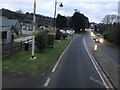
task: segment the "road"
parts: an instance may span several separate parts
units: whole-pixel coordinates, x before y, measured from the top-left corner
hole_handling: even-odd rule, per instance
[[[104,44],[100,44],[99,46],[111,59],[115,62],[120,65],[120,59],[119,61],[118,57],[120,54],[120,53],[119,53],[117,48],[112,48]]]
[[[108,60],[111,60],[118,64],[119,66],[120,64],[119,56],[120,54],[120,50],[118,48],[114,48],[110,46],[107,45],[106,42],[101,44],[102,43],[96,43],[89,37],[91,37],[89,32],[88,34],[87,32],[87,35],[85,35],[86,41],[88,46],[91,48],[96,44],[97,44],[99,48],[103,51],[103,53],[109,57],[110,59]]]
[[[55,65],[55,67],[51,70],[47,72],[45,76],[43,75],[38,75],[34,77],[34,76],[32,77],[20,78],[12,76],[12,80],[11,77],[5,79],[4,78],[4,83],[7,82],[7,85],[3,87],[13,87],[18,88],[16,87],[29,88],[42,88],[40,87],[49,88],[104,88],[101,90],[106,90],[105,80],[102,79],[104,79],[102,74],[100,75],[101,72],[97,72],[101,70],[97,70],[95,65],[94,65],[93,61],[88,52],[90,52],[91,48],[93,48],[95,44],[91,38],[90,39],[89,33],[85,33],[87,34],[78,35],[74,35],[72,42],[70,43],[58,60],[58,61]],[[10,80],[8,79],[10,78]]]
[[[105,86],[101,83],[103,83],[100,77],[91,60],[91,59],[88,54],[85,48],[83,41],[84,35],[82,35],[78,37],[74,40],[73,41],[69,46],[65,52],[61,57],[59,63],[56,64],[56,69],[52,72],[51,73],[51,74],[46,81],[46,84],[45,82],[44,87],[51,88],[104,88],[105,90]]]

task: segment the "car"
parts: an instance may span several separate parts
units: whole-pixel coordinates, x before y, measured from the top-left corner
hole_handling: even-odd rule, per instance
[[[64,30],[60,30],[60,32],[65,34],[67,32]]]
[[[99,43],[103,43],[104,41],[104,40],[101,36],[99,37],[97,36],[95,40],[95,42]]]
[[[100,43],[100,37],[96,37],[95,39],[95,43],[96,42]]]

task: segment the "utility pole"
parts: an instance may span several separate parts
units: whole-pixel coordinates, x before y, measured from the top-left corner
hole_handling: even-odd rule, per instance
[[[55,20],[56,16],[56,12],[57,0],[55,0],[55,6],[54,17],[54,25],[52,26],[56,27],[56,18]]]
[[[34,0],[34,10],[33,23],[33,30],[32,35],[33,39],[32,42],[32,55],[31,59],[33,60],[37,58],[34,56],[34,53],[35,49],[34,51],[35,47],[35,33],[36,21],[36,0]]]

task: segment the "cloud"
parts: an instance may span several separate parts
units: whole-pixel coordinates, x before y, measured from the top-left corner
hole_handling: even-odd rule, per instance
[[[57,9],[57,14],[60,13],[62,15],[68,16],[72,16],[74,12],[74,8],[75,9],[81,10],[79,11],[84,14],[88,17],[90,21],[100,22],[105,15],[110,14],[117,14],[118,10],[117,8],[118,8],[117,4],[119,0],[100,0],[102,1],[94,0],[58,0],[56,1],[62,2],[64,7],[62,8],[59,7],[59,3],[58,2]],[[22,1],[14,0],[3,0],[1,1],[0,2],[0,8],[4,8],[9,9],[14,11],[19,10],[21,10],[25,12],[33,12],[33,1],[35,0],[26,0]],[[47,16],[53,17],[54,15],[54,10],[55,0],[36,0],[37,4],[37,14],[41,14]]]

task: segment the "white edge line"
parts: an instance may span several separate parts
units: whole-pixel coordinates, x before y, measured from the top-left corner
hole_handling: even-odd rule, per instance
[[[52,70],[52,72],[56,72],[55,71],[62,57],[66,51],[73,41],[79,37],[80,35],[73,40],[71,40],[71,41],[64,51],[63,52],[59,58],[57,62]]]
[[[109,88],[103,78],[96,65],[95,66],[95,62],[93,60],[94,57],[91,56],[86,46],[85,39],[84,37],[83,39],[83,43],[88,54],[94,66],[100,77],[103,83],[106,88]]]
[[[68,47],[69,47],[72,42],[72,40],[63,52],[59,58],[57,62],[52,70],[52,72],[56,72],[55,71],[63,55],[66,51]]]
[[[51,79],[52,78],[48,78],[45,84],[44,83],[44,87],[47,87]]]

